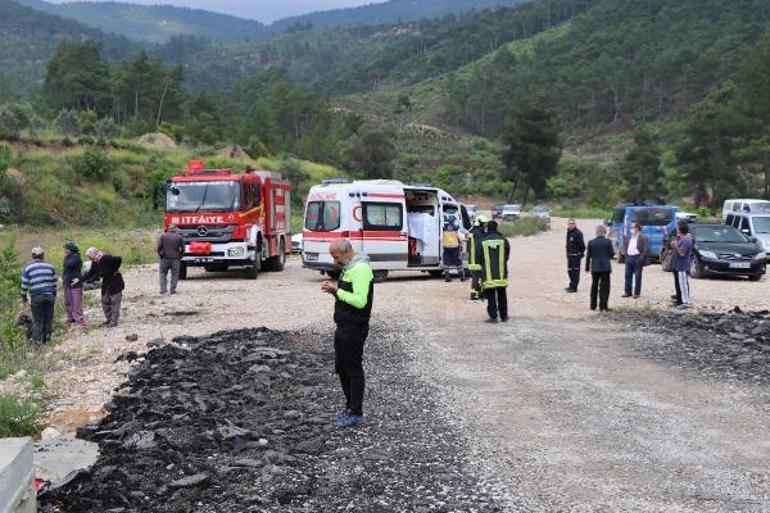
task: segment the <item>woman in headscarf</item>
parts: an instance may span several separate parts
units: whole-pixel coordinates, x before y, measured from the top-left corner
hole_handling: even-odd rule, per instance
[[[68,323],[76,323],[80,325],[85,325],[82,303],[83,297],[82,264],[79,247],[73,242],[68,242],[63,245],[65,254],[62,277],[65,292],[64,297],[64,301]]]

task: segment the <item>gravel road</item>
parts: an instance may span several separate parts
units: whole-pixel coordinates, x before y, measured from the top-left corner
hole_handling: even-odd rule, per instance
[[[402,274],[377,287],[375,309],[380,328],[400,334],[403,344],[369,348],[377,356],[366,364],[372,385],[367,399],[371,414],[387,423],[410,398],[408,387],[386,399],[376,389],[379,351],[392,350],[406,377],[431,391],[432,405],[423,415],[439,415],[450,427],[477,478],[498,484],[504,492],[495,495],[509,511],[660,511],[683,512],[770,511],[770,387],[694,371],[676,360],[652,358],[644,347],[677,343],[676,337],[588,312],[587,274],[578,294],[567,295],[562,220],[554,220],[554,230],[537,237],[512,240],[510,307],[512,322],[496,325],[484,324],[483,304],[468,301],[467,284],[447,284],[418,275]],[[128,272],[123,326],[113,331],[98,329],[73,333],[54,351],[56,363],[48,376],[47,391],[55,407],[50,423],[64,427],[102,416],[113,389],[123,381],[131,364],[113,361],[127,350],[145,351],[147,341],[183,335],[200,336],[220,330],[263,326],[279,330],[312,330],[328,333],[331,328],[331,303],[319,291],[321,276],[302,269],[294,259],[285,272],[264,274],[254,283],[234,275],[195,274],[180,287],[181,295],[160,298],[155,291],[154,267]],[[691,288],[697,310],[724,311],[738,305],[746,311],[766,309],[767,280],[755,283],[742,280],[693,280]],[[646,269],[642,300],[621,300],[622,266],[616,268],[610,307],[668,307],[673,278],[655,266]],[[584,222],[586,235],[596,223]],[[136,342],[125,341],[132,333],[139,336]],[[97,315],[92,307],[88,313],[93,323]],[[426,422],[418,411],[414,422]]]

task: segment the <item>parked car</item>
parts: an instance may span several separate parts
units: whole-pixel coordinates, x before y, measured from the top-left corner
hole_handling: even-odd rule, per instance
[[[758,199],[728,199],[723,203],[722,219],[724,222],[729,214],[770,214],[770,201]]]
[[[754,238],[746,236],[736,229],[727,225],[715,223],[711,224],[697,224],[690,227],[694,242],[693,256],[690,263],[690,275],[696,278],[704,278],[711,275],[747,276],[751,281],[759,281],[766,272],[767,254]],[[663,267],[664,271],[670,271],[670,264],[668,242],[663,253]]]
[[[626,247],[631,236],[632,224],[638,222],[641,226],[642,233],[650,240],[649,259],[655,259],[662,258],[661,254],[664,247],[664,241],[671,233],[675,232],[677,221],[676,217],[677,207],[662,205],[657,206],[633,206],[623,207],[623,217],[613,241],[617,247],[618,263],[624,263],[626,254]],[[613,213],[613,223],[616,217]]]
[[[747,237],[753,237],[757,239],[759,243],[766,252],[770,251],[770,212],[762,213],[753,213],[735,212],[727,215],[724,223],[737,229]]]
[[[506,221],[517,220],[521,217],[521,209],[520,205],[512,204],[507,204],[503,206],[502,211],[499,218]]]
[[[480,213],[481,209],[478,205],[464,205],[469,216],[471,220],[475,220],[476,216]]]
[[[303,233],[298,233],[291,236],[291,245],[292,253],[301,253],[303,248]]]
[[[551,215],[551,211],[546,205],[540,205],[533,208],[530,214],[531,216],[543,219],[550,222]]]
[[[687,222],[688,223],[697,223],[698,219],[698,215],[697,214],[678,211],[676,214],[676,219],[679,220],[683,220]]]
[[[499,219],[501,218],[504,205],[501,204],[493,205],[493,206],[491,210],[492,219],[494,220]]]

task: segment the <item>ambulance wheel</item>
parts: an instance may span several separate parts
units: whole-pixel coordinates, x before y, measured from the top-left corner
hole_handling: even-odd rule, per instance
[[[185,263],[181,263],[180,266],[179,272],[179,276],[178,276],[180,280],[186,280],[187,278],[187,266]]]
[[[387,281],[389,272],[386,270],[377,270],[373,272],[374,278],[374,282],[377,283],[383,283]]]
[[[444,271],[442,270],[432,270],[428,272],[431,277],[441,277],[444,275]]]
[[[322,274],[324,274],[333,280],[338,280],[342,272],[338,271],[322,271]]]
[[[259,274],[261,266],[261,261],[258,254],[255,258],[257,258],[252,265],[246,267],[246,278],[252,280],[256,280]]]

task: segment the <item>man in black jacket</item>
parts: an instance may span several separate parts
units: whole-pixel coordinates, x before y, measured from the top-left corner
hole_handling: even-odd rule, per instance
[[[568,267],[569,285],[565,290],[569,293],[577,293],[580,279],[580,273],[581,261],[584,255],[586,248],[582,231],[577,228],[576,220],[573,218],[568,219],[568,227],[566,239],[566,250]]]
[[[125,286],[120,270],[123,257],[104,254],[96,248],[92,247],[86,251],[87,257],[92,261],[91,267],[84,277],[84,282],[89,283],[101,278],[101,302],[105,320],[102,326],[111,327],[116,327],[119,320],[122,295]]]
[[[482,286],[487,303],[487,309],[489,317],[488,322],[496,323],[499,315],[500,320],[505,323],[508,319],[507,296],[506,290],[508,285],[508,273],[507,264],[510,254],[510,246],[508,241],[502,234],[497,231],[498,227],[497,222],[490,220],[487,224],[487,231],[482,240],[481,244],[477,246],[477,261],[482,262]]]
[[[606,229],[603,225],[596,226],[596,238],[592,240],[588,243],[587,249],[586,272],[591,272],[592,276],[592,282],[590,294],[590,306],[591,310],[596,310],[597,306],[597,293],[599,301],[599,307],[601,311],[609,311],[608,302],[610,291],[610,278],[612,270],[612,265],[611,261],[615,254],[611,241],[606,238]]]

